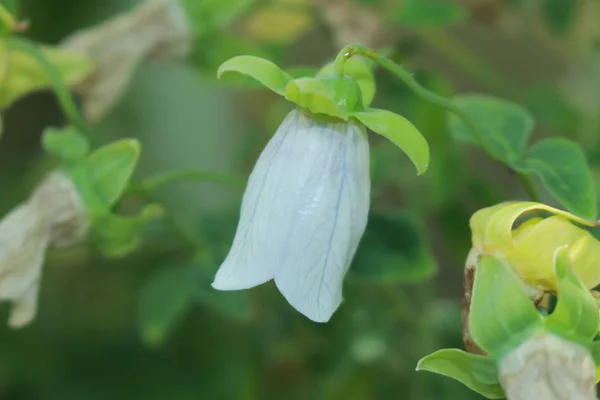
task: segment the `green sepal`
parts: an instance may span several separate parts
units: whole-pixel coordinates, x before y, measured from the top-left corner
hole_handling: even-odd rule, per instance
[[[154,219],[161,217],[164,213],[163,207],[158,204],[149,204],[136,216],[131,217],[127,216],[121,216],[108,213],[94,218],[93,222],[93,230],[97,245],[101,253],[107,257],[122,257],[136,250],[142,241],[142,231],[146,223]]]
[[[291,77],[272,62],[258,57],[247,55],[243,55],[234,57],[222,63],[217,72],[217,77],[220,78],[226,73],[231,72],[235,72],[249,76],[276,93],[283,96],[285,91],[286,85],[291,81]]]
[[[558,300],[556,307],[550,316],[545,319],[546,326],[553,332],[571,341],[576,341],[588,346],[598,331],[599,319],[598,308],[594,299],[589,290],[585,286],[574,270],[569,256],[568,247],[565,246],[556,250],[554,257],[554,264],[557,282]]]
[[[358,120],[368,128],[374,132],[383,136],[397,146],[406,154],[416,167],[418,176],[422,174],[427,170],[429,164],[430,158],[429,146],[426,140],[414,125],[402,116],[386,110],[370,108],[362,112],[356,112],[351,115]]]
[[[313,78],[305,77],[292,80],[285,89],[285,98],[302,108],[306,109],[313,114],[322,115],[348,120],[350,114],[349,110],[356,107],[360,104],[360,90],[355,82],[347,78],[328,76],[327,77]]]
[[[60,159],[67,164],[73,164],[81,161],[90,153],[90,144],[86,137],[79,132],[77,128],[73,127],[68,127],[61,129],[50,127],[43,132],[42,141],[42,146],[46,152]]]
[[[472,390],[480,394],[489,399],[500,399],[506,397],[499,382],[496,361],[489,357],[469,353],[456,349],[441,349],[423,358],[418,362],[417,371],[427,371],[446,376],[459,381]]]
[[[347,60],[344,66],[344,76],[351,78],[357,83],[361,90],[362,103],[364,107],[368,107],[371,103],[374,97],[376,91],[375,80],[371,65],[363,58],[359,56],[353,56]],[[327,64],[318,71],[317,77],[334,74],[336,72],[335,67],[335,63],[332,62]]]
[[[103,147],[90,154],[86,159],[72,167],[65,168],[65,173],[70,176],[78,191],[85,205],[92,217],[106,214],[121,196],[131,176],[139,158],[140,150],[139,142],[135,140],[123,139]]]
[[[543,327],[543,319],[525,292],[523,284],[512,268],[493,256],[489,255],[480,255],[475,274],[469,322],[469,328],[471,335],[476,343],[491,356],[498,359],[524,341],[534,330]]]

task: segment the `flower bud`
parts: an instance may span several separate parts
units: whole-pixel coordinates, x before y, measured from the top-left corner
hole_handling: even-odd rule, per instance
[[[191,49],[192,34],[184,11],[176,0],[151,0],[143,2],[131,11],[118,16],[90,29],[75,33],[61,44],[63,48],[88,55],[95,61],[96,69],[91,75],[74,89],[84,96],[84,111],[88,120],[95,121],[101,118],[119,98],[127,86],[135,70],[142,61],[150,59],[159,60],[186,58]]]
[[[14,303],[9,319],[9,325],[14,328],[25,326],[34,318],[37,310],[37,300],[44,256],[48,246],[63,247],[75,244],[84,239],[89,225],[86,210],[72,182],[60,172],[53,172],[38,186],[28,201],[20,205],[0,221],[0,300],[9,300]]]
[[[567,246],[570,259],[577,274],[588,289],[600,284],[600,270],[597,266],[597,262],[600,258],[600,242],[584,229],[574,224],[573,221],[590,225],[595,223],[583,220],[569,213],[540,204],[528,202],[507,202],[475,212],[470,222],[473,236],[473,253],[478,254],[491,254],[504,261],[514,269],[533,292],[548,291],[556,294],[556,278],[554,272],[554,254],[558,248]],[[514,222],[525,213],[531,211],[548,211],[556,215],[545,218],[536,217],[523,222],[518,228],[513,229]]]
[[[499,363],[498,368],[500,381],[508,399],[513,400],[529,400],[533,399],[556,400],[596,400],[596,390],[595,386],[597,373],[595,364],[589,351],[581,345],[566,340],[553,334],[543,333],[531,338],[507,354]]]

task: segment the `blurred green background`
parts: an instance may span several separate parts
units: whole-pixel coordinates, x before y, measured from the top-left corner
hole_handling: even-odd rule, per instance
[[[91,245],[49,254],[44,270],[37,320],[19,332],[0,326],[0,400],[213,399],[475,399],[479,397],[452,380],[415,370],[418,359],[441,347],[462,347],[460,313],[464,261],[470,247],[469,216],[478,209],[507,199],[527,199],[515,176],[479,150],[454,142],[447,132],[445,111],[416,98],[407,88],[383,71],[377,71],[378,90],[375,105],[404,115],[429,139],[432,155],[430,170],[420,178],[404,155],[386,141],[372,136],[372,212],[366,233],[345,284],[344,303],[328,324],[315,324],[290,308],[271,282],[241,293],[219,293],[209,286],[234,237],[242,189],[189,181],[166,186],[156,195],[168,208],[169,218],[149,226],[142,248],[121,260],[105,260]],[[348,39],[385,49],[392,58],[410,69],[424,86],[443,96],[477,91],[522,103],[537,118],[535,137],[563,136],[581,143],[593,167],[596,181],[600,175],[600,2],[591,0],[255,0],[197,0],[206,3],[206,28],[196,39],[193,57],[187,62],[147,62],[138,69],[123,98],[94,129],[103,143],[128,136],[141,140],[143,153],[135,178],[139,179],[167,169],[194,168],[247,176],[261,150],[291,106],[265,90],[227,85],[215,79],[216,67],[227,58],[244,52],[267,57],[283,66],[314,69],[331,60]],[[4,113],[6,129],[0,148],[0,214],[4,214],[27,196],[50,165],[39,144],[43,127],[65,122],[52,94],[45,91],[20,100]],[[134,0],[24,0],[19,3],[21,15],[30,18],[32,39],[53,45],[71,33],[133,7]],[[139,207],[142,200],[130,195],[118,206],[125,211]],[[10,307],[2,304],[0,313],[5,321]],[[546,192],[543,200],[556,204]]]

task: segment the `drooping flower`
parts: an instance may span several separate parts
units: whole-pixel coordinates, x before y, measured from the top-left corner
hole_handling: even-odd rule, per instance
[[[128,85],[137,67],[145,60],[165,60],[186,58],[191,49],[192,32],[183,8],[177,0],[149,0],[141,3],[131,11],[117,16],[97,26],[78,32],[67,38],[61,44],[61,48],[74,52],[84,54],[94,60],[96,68],[85,80],[76,86],[75,90],[83,95],[84,101],[83,107],[87,118],[92,121],[99,120],[118,100]]]
[[[365,108],[373,94],[372,83],[361,74],[361,82],[357,83],[352,76],[319,75],[315,78],[301,78],[294,80],[269,61],[241,55],[221,65],[219,73],[234,71],[249,75],[298,105],[285,119],[260,156],[251,174],[242,202],[241,215],[231,250],[216,274],[213,287],[219,290],[237,290],[251,288],[273,279],[280,292],[294,308],[315,322],[327,322],[342,302],[342,285],[366,226],[370,201],[369,148],[365,126],[386,137],[403,149],[422,173],[427,168],[429,154],[427,143],[417,130],[404,118],[388,111]],[[362,94],[370,97],[365,101]],[[360,83],[368,87],[359,88]]]
[[[87,211],[70,179],[60,172],[53,172],[38,186],[28,201],[18,206],[0,221],[0,300],[10,300],[13,304],[9,320],[10,327],[18,328],[26,325],[34,318],[37,311],[37,300],[45,253],[48,247],[60,248],[73,245],[84,239],[88,229]]]
[[[286,118],[261,155],[250,177],[243,200],[240,221],[231,250],[216,276],[213,287],[223,290],[246,289],[273,279],[279,290],[294,307],[312,320],[320,322],[327,321],[342,301],[342,283],[366,226],[370,200],[369,149],[364,127],[354,122],[324,122],[309,117],[299,110],[294,110]]]

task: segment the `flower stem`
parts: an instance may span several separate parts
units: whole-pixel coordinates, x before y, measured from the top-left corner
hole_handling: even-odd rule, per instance
[[[177,170],[173,171],[168,171],[159,173],[151,177],[147,178],[136,184],[132,184],[128,189],[128,193],[143,192],[150,192],[155,190],[164,185],[178,181],[182,181],[191,180],[208,183],[217,183],[236,188],[243,189],[245,181],[242,177],[210,171],[200,170]]]
[[[55,93],[62,110],[70,123],[83,133],[92,143],[96,143],[97,139],[91,132],[85,119],[80,114],[76,103],[69,89],[63,80],[59,71],[48,59],[37,45],[29,39],[12,37],[7,41],[10,46],[27,54],[38,62],[45,72],[50,83]]]
[[[451,112],[461,119],[466,126],[472,131],[479,145],[489,154],[493,154],[490,149],[484,135],[481,130],[471,118],[451,100],[438,95],[424,88],[419,82],[415,80],[410,72],[387,57],[372,49],[359,45],[350,45],[343,48],[338,54],[335,60],[336,71],[343,71],[345,62],[354,55],[359,55],[370,59],[397,77],[411,89],[416,95],[422,99],[437,105]],[[528,176],[516,171],[520,181],[530,197],[532,201],[540,201],[534,184]]]

